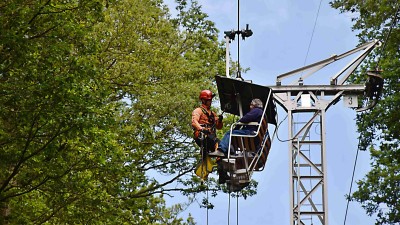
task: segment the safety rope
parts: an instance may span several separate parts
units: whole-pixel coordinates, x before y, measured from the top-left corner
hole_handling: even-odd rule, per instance
[[[235,224],[239,225],[239,194],[236,193],[235,195],[236,197],[236,221],[237,223]],[[231,192],[230,190],[232,189],[229,189],[228,192],[228,215],[227,219],[228,221],[228,225],[230,224],[230,213],[231,197]]]
[[[207,192],[206,190],[207,196],[207,211],[206,216],[207,214],[206,218],[207,216],[207,225],[208,225],[209,217],[209,206],[208,208],[209,204],[209,197],[208,193],[209,185],[207,181]]]
[[[227,185],[228,189],[228,225],[230,224],[230,201],[231,189],[233,182],[232,184],[233,177],[233,173],[232,168],[233,167],[229,166],[229,177],[230,177],[229,181],[231,182],[229,188]],[[233,124],[235,120],[236,122],[236,117],[235,115],[232,119],[232,122]],[[228,147],[228,152],[232,151],[231,150],[231,146]]]
[[[236,194],[237,204],[237,216],[236,221],[237,219],[237,225],[239,224],[239,200],[238,202],[239,198],[239,196],[240,195]]]
[[[230,224],[230,204],[231,200],[230,195],[230,191],[229,189],[228,196],[228,215],[227,222],[228,220],[228,225]]]
[[[201,153],[201,172],[201,176],[203,180],[203,178],[205,173],[204,169],[205,155],[204,142],[205,138],[203,133],[200,132],[200,139],[201,145],[200,143]],[[206,192],[207,199],[206,206],[206,217],[207,225],[208,225],[209,217],[209,198],[208,194],[209,184],[210,183],[206,182],[206,187],[207,185]],[[207,170],[207,166],[206,164],[206,168]],[[204,181],[205,180],[201,181],[204,182]],[[207,141],[206,144],[207,146]]]

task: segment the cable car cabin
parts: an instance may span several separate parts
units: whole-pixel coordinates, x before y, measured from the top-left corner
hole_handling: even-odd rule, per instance
[[[230,129],[231,135],[230,136],[228,157],[222,160],[224,169],[228,172],[230,179],[227,183],[228,187],[231,191],[239,191],[248,185],[254,171],[262,171],[265,167],[268,156],[271,146],[271,142],[270,135],[268,131],[268,124],[272,124],[276,126],[276,108],[273,102],[272,91],[270,88],[231,78],[216,76],[216,80],[220,99],[221,109],[225,112],[243,117],[250,109],[250,104],[253,99],[257,98],[261,100],[264,106],[262,116],[260,122],[242,123],[233,123]],[[244,135],[232,134],[236,126],[251,125],[257,126],[257,131],[251,135]]]

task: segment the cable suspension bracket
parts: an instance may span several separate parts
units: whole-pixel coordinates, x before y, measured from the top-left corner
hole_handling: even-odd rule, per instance
[[[241,30],[236,30],[226,31],[224,32],[225,36],[226,46],[226,76],[230,78],[229,65],[230,67],[230,59],[229,48],[231,41],[234,41],[236,37],[237,34],[238,38],[240,35],[242,38],[242,40],[244,40],[249,37],[253,35],[253,31],[250,29],[249,28],[249,24],[246,24],[246,28]],[[238,60],[237,77],[238,79],[242,79],[240,69],[240,51],[239,40],[238,42]]]

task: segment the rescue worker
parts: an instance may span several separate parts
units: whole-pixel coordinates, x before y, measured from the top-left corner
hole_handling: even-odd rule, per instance
[[[217,116],[215,112],[212,112],[210,108],[211,106],[213,95],[210,90],[201,90],[199,98],[203,104],[192,112],[192,127],[194,131],[194,139],[196,143],[201,149],[202,158],[204,159],[208,152],[213,152],[217,150],[219,140],[216,136],[216,129],[221,129],[223,126],[223,119],[222,115]],[[219,177],[219,183],[222,184],[226,182],[229,178],[226,171],[223,170],[223,167],[221,162],[221,158],[217,158],[216,162],[217,164],[217,170]]]
[[[212,103],[213,93],[209,90],[201,90],[199,98],[201,101],[201,106],[195,109],[192,113],[192,127],[194,131],[194,139],[197,145],[204,148],[208,152],[214,151],[217,147],[218,140],[216,136],[216,129],[221,129],[223,126],[223,119],[222,115],[217,116],[215,112],[212,112],[210,108]]]

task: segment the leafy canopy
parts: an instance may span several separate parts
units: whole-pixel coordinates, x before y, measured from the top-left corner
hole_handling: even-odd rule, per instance
[[[163,196],[177,190],[193,198],[207,188],[192,173],[199,152],[191,141],[190,113],[197,104],[197,95],[201,89],[213,87],[213,77],[224,70],[223,49],[217,39],[218,32],[196,2],[177,1],[178,16],[172,19],[168,10],[160,0],[53,0],[7,0],[0,3],[0,127],[0,223],[5,224],[181,224],[194,224],[193,218],[182,219],[177,216],[184,208],[183,203],[167,208]],[[165,181],[155,174],[167,174]],[[221,187],[214,184],[213,190],[218,191]]]
[[[393,224],[400,223],[400,175],[400,114],[398,113],[400,109],[400,86],[399,82],[400,78],[400,50],[399,46],[400,40],[400,21],[399,2],[394,0],[375,1],[371,0],[364,1],[346,0],[336,0],[331,2],[332,7],[339,9],[343,13],[351,13],[354,24],[352,29],[360,31],[358,35],[361,43],[375,39],[381,40],[384,44],[380,49],[378,48],[368,60],[359,73],[355,75],[355,80],[362,80],[366,70],[382,70],[381,74],[384,79],[384,87],[382,96],[377,106],[363,115],[358,116],[357,121],[360,134],[362,138],[362,149],[370,147],[372,163],[371,164],[372,168],[365,178],[358,182],[358,189],[350,198],[361,203],[368,215],[377,214],[377,219],[376,224]]]

